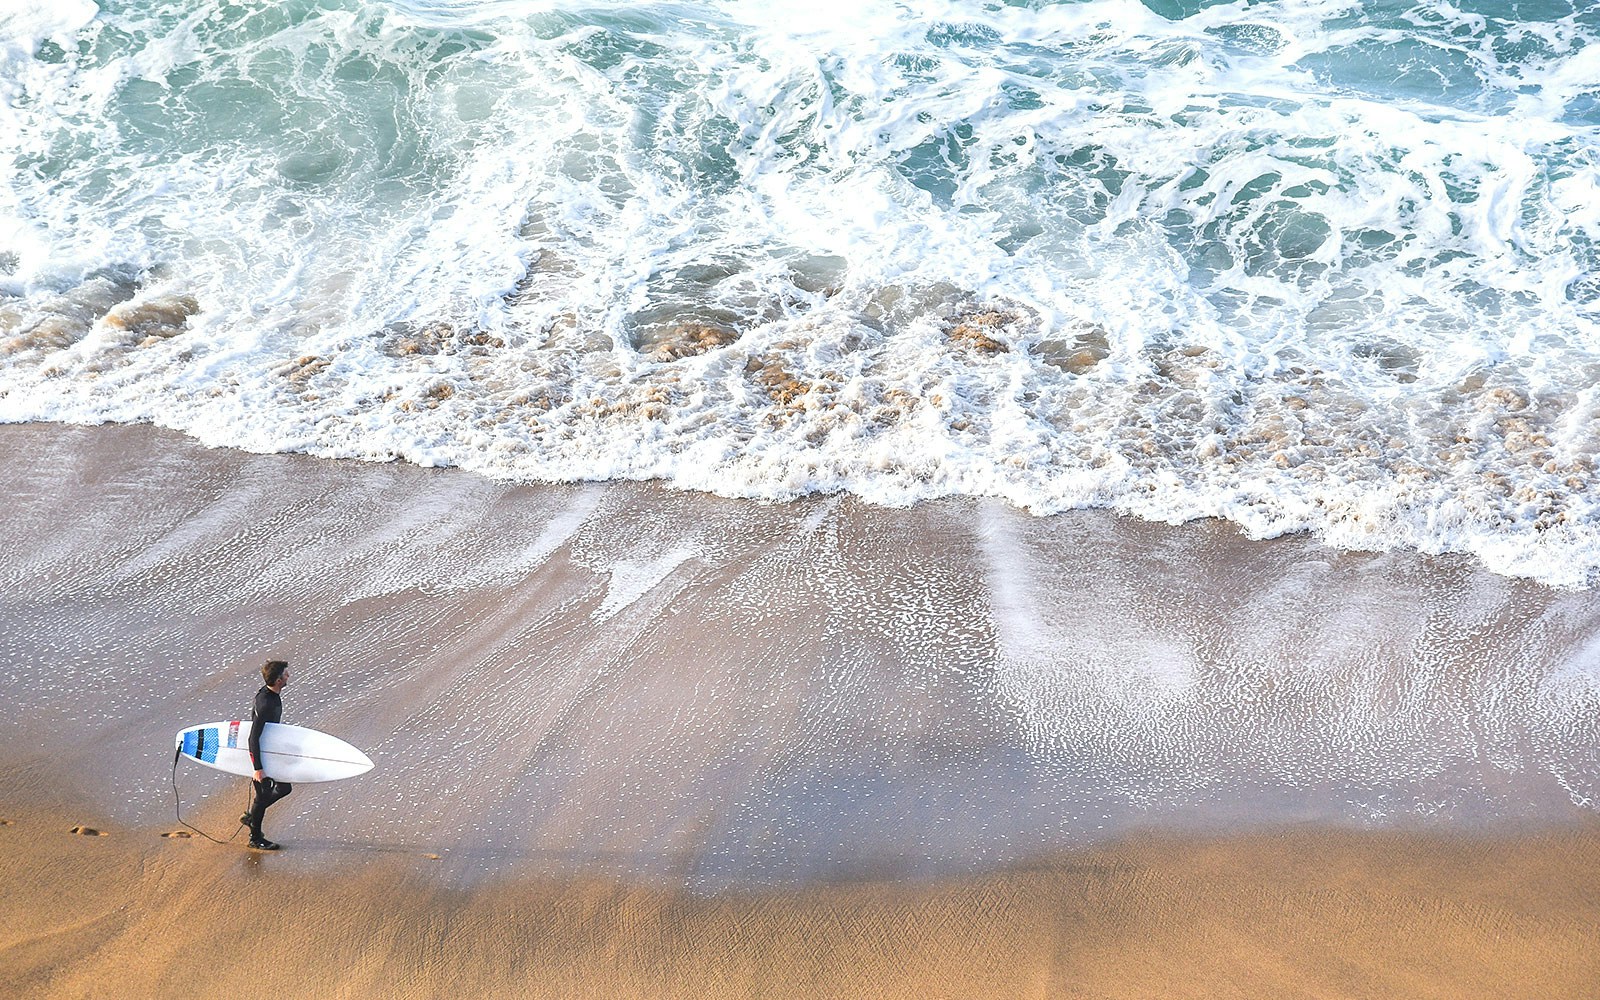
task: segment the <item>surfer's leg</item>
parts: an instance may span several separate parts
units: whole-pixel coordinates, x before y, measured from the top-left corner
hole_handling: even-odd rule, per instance
[[[261,828],[266,809],[290,793],[293,787],[290,783],[273,781],[269,778],[254,784],[254,798],[251,810],[248,816],[250,831],[255,840],[263,837]]]
[[[265,810],[271,801],[266,790],[266,783],[262,781],[254,781],[251,806],[247,816],[247,823],[253,838],[257,839],[261,838],[261,827]]]

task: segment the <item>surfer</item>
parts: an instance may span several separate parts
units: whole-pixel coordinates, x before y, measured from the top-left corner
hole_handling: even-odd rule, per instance
[[[262,831],[262,823],[266,809],[290,793],[293,785],[267,777],[262,769],[260,739],[265,723],[281,723],[282,709],[281,693],[289,680],[288,664],[281,660],[268,660],[262,668],[264,684],[255,695],[251,717],[253,723],[249,739],[249,751],[254,773],[254,794],[251,810],[240,819],[249,826],[251,833],[249,847],[258,850],[278,850],[280,845],[265,838]]]

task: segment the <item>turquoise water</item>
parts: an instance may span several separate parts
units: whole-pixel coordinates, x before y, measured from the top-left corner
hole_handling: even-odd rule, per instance
[[[1569,3],[1141,3],[682,4],[194,2],[11,4],[0,28],[0,420],[158,421],[217,445],[466,466],[488,475],[537,480],[660,478],[684,487],[769,499],[840,489],[891,505],[947,494],[997,495],[1036,513],[1101,505],[1159,521],[1220,515],[1261,536],[1304,529],[1340,546],[1470,552],[1498,571],[1583,587],[1600,567],[1593,461],[1600,437],[1600,7]]]

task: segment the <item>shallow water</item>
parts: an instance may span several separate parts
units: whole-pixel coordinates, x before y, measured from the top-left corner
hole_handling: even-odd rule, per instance
[[[1339,547],[1469,552],[1497,572],[1584,587],[1600,565],[1593,455],[1600,446],[1597,237],[1600,233],[1600,16],[1591,4],[1305,1],[1265,4],[1114,0],[1054,4],[389,2],[35,2],[0,14],[0,420],[155,421],[215,445],[464,466],[498,478],[561,481],[652,478],[730,496],[777,498],[840,490],[886,505],[948,495],[991,496],[1034,512],[1105,506],[1160,522],[1222,516],[1258,537],[1302,529]]]
[[[340,864],[388,851],[445,853],[463,880],[513,869],[626,875],[708,890],[876,875],[897,878],[983,871],[1145,830],[1229,833],[1304,823],[1364,829],[1527,833],[1591,819],[1600,798],[1600,608],[1591,598],[1493,575],[1462,558],[1333,553],[1304,538],[1252,544],[1218,521],[1171,529],[1092,511],[1035,519],[994,501],[949,500],[897,512],[838,497],[767,506],[633,484],[515,487],[456,472],[208,451],[165,431],[0,427],[12,541],[0,556],[0,679],[13,709],[0,716],[0,779],[17,796],[113,826],[171,824],[171,734],[246,711],[262,659],[283,655],[295,665],[284,719],[346,737],[374,758],[377,769],[349,782],[301,787],[269,816],[268,834],[308,849],[292,865]],[[245,793],[239,780],[187,764],[178,775],[188,817],[225,837]]]

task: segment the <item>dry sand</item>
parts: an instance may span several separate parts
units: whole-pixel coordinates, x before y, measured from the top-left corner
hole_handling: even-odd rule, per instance
[[[154,429],[0,426],[9,529],[0,560],[0,677],[9,701],[0,728],[0,994],[133,997],[256,981],[277,995],[889,995],[1147,997],[1595,997],[1600,979],[1600,600],[1489,576],[1462,560],[1331,552],[1300,538],[1252,544],[1219,524],[1161,528],[1092,512],[1042,520],[976,500],[883,511],[836,498],[765,507],[629,484],[515,487],[447,471],[211,451]],[[278,856],[172,837],[171,733],[243,711],[268,654],[296,663],[285,719],[338,733],[370,751],[378,769],[349,783],[302,787],[268,816]],[[186,766],[179,784],[190,821],[225,837],[240,810],[242,782]]]

